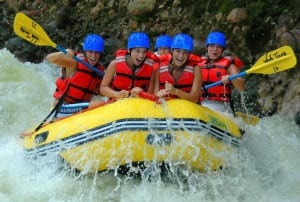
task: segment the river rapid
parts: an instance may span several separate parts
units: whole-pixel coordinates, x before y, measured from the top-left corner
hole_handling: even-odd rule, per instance
[[[202,201],[228,201],[233,202],[244,201],[248,202],[267,201],[288,201],[293,202],[300,201],[300,128],[289,118],[276,115],[261,119],[259,124],[255,126],[245,125],[246,135],[240,147],[228,159],[229,169],[204,174],[196,172],[182,171],[186,176],[184,180],[180,177],[170,182],[159,178],[151,181],[123,176],[114,172],[97,173],[86,175],[75,173],[66,168],[62,167],[55,157],[51,156],[37,160],[32,160],[25,158],[19,134],[24,131],[41,122],[48,114],[53,100],[52,95],[55,88],[54,82],[60,70],[46,63],[36,64],[19,62],[9,51],[3,48],[0,52],[0,79],[0,111],[1,115],[0,130],[0,202],[20,201],[41,202],[58,202],[67,201],[71,202],[116,201],[160,201],[165,202],[170,201],[174,202],[181,201],[189,202]]]

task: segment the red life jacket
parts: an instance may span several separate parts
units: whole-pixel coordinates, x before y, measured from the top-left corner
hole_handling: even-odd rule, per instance
[[[153,70],[154,63],[159,61],[159,58],[152,53],[147,51],[145,60],[141,67],[135,72],[129,67],[126,61],[126,58],[129,54],[127,50],[120,50],[116,52],[116,70],[115,77],[112,83],[112,87],[116,90],[130,90],[134,87],[138,87],[142,88],[146,92],[150,84],[150,80]]]
[[[56,89],[54,93],[53,92],[53,97],[57,99],[58,99],[62,96],[64,92],[67,87],[66,70],[66,68],[62,67],[61,70],[61,75],[62,73],[61,77],[57,78],[55,84],[56,82]]]
[[[96,91],[99,87],[101,83],[102,79],[102,77],[92,70],[84,65],[78,62],[77,65],[76,71],[71,78],[66,78],[63,80],[58,79],[56,83],[57,85],[57,89],[59,89],[59,91],[54,93],[54,94],[58,99],[63,95],[65,96],[64,99],[65,102],[70,104],[74,103],[83,102],[89,102],[91,99],[93,95],[97,93]],[[76,56],[83,60],[83,61],[89,63],[86,59],[83,54],[76,54]],[[97,64],[96,68],[103,72],[104,72],[104,68],[101,64]],[[65,91],[67,91],[66,95],[64,95]]]
[[[166,54],[161,56],[160,57],[160,70],[159,68],[160,73],[159,77],[160,89],[164,89],[165,84],[166,82],[171,83],[174,87],[186,92],[190,92],[192,88],[194,77],[194,66],[195,66],[202,60],[201,57],[193,54],[190,54],[186,64],[185,65],[182,70],[182,73],[178,81],[175,80],[171,74],[169,68],[170,63],[172,58],[171,54]]]
[[[240,68],[245,65],[242,62],[239,58],[223,57],[218,60],[210,64],[207,57],[203,57],[204,60],[201,63],[197,64],[201,67],[202,77],[202,85],[204,86],[221,80],[223,75],[227,75],[227,70],[231,64],[236,64],[238,68]],[[202,101],[206,99],[215,101],[230,102],[230,98],[232,90],[232,85],[230,82],[229,84],[216,86],[208,89],[206,90],[201,90],[200,101]]]
[[[240,69],[244,67],[244,63],[240,58],[236,57],[232,57],[233,63]]]

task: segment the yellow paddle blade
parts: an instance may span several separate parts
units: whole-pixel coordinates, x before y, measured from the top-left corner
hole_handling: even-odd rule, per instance
[[[247,114],[240,112],[235,112],[235,115],[241,118],[243,121],[244,122],[247,124],[252,125],[257,125],[259,122],[260,121],[258,117],[253,115]]]
[[[264,55],[260,57],[256,63],[248,70],[245,72],[248,74],[252,73],[267,74],[271,74],[279,72],[295,67],[297,60],[294,52],[292,48],[288,46],[283,46]]]
[[[28,41],[33,44],[40,46],[52,46],[50,47],[56,48],[56,44],[49,38],[47,34],[41,26],[30,18],[21,12],[18,12],[15,17],[14,22],[14,32],[20,37]]]

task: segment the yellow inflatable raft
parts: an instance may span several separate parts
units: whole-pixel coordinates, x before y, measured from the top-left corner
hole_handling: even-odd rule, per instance
[[[31,136],[24,137],[23,141],[23,145],[28,155],[45,155],[49,153],[56,153],[60,156],[73,168],[86,172],[103,171],[109,169],[114,169],[119,166],[142,162],[172,163],[181,164],[190,168],[202,171],[213,170],[217,169],[222,166],[222,162],[226,153],[239,146],[242,136],[239,127],[232,120],[209,109],[182,99],[173,99],[159,104],[149,100],[140,98],[126,98],[108,104],[84,111],[51,123],[48,123]]]

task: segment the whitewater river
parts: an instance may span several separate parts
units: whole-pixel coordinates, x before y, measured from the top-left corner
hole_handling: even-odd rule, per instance
[[[255,126],[244,126],[247,133],[241,146],[229,159],[230,169],[207,174],[195,173],[189,173],[188,178],[182,181],[179,177],[171,182],[159,179],[152,182],[118,175],[113,172],[87,175],[75,174],[68,169],[64,168],[52,156],[36,161],[25,159],[19,134],[23,131],[42,121],[47,116],[51,104],[55,78],[59,75],[59,70],[45,63],[37,64],[19,62],[7,49],[1,49],[0,54],[0,99],[1,127],[0,140],[0,202],[42,202],[47,201],[51,202],[80,201],[84,202],[101,201],[170,201],[174,202],[181,201],[189,202],[224,201],[236,202],[243,201],[249,202],[266,201],[288,201],[293,202],[300,201],[300,128],[291,120],[285,117],[275,116],[261,119],[260,123]]]

